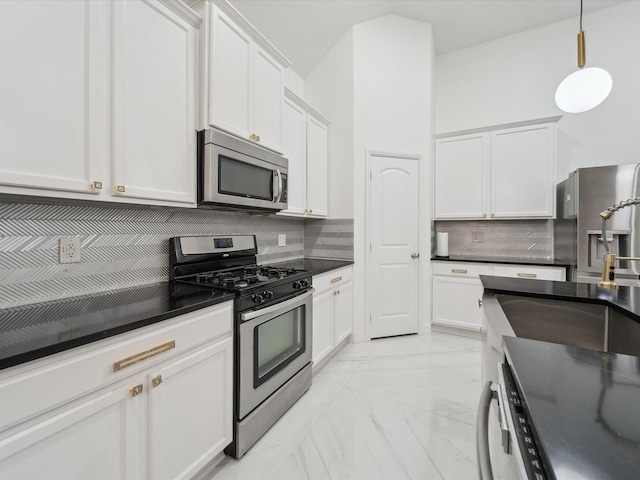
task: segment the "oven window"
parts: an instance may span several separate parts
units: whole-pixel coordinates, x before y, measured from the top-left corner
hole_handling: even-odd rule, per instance
[[[254,343],[257,347],[255,351],[254,388],[259,386],[281,370],[305,351],[305,306],[302,305],[257,326],[254,330]]]
[[[224,194],[268,200],[273,200],[273,170],[256,166],[221,155],[219,157],[219,183],[218,187],[219,193]]]

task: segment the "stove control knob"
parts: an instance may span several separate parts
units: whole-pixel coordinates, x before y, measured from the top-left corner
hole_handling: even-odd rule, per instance
[[[252,297],[253,302],[256,303],[261,304],[265,302],[265,299],[262,294],[254,294]]]
[[[262,294],[266,300],[272,300],[274,295],[272,291],[264,291]]]
[[[294,281],[292,285],[295,290],[300,289],[302,286],[300,281]]]
[[[308,279],[303,279],[299,281],[301,282],[300,283],[301,287],[305,288],[309,286],[309,282]]]

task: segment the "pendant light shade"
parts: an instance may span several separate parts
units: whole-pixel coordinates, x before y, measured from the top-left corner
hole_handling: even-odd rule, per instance
[[[609,73],[601,68],[583,68],[586,63],[586,54],[585,35],[582,29],[582,0],[580,6],[580,30],[578,34],[578,64],[579,70],[569,75],[561,82],[556,91],[555,100],[558,107],[562,110],[568,113],[581,113],[592,109],[597,106],[605,100],[609,94],[612,88],[612,79]]]
[[[592,109],[604,101],[611,91],[612,85],[612,79],[609,73],[601,68],[592,67],[578,70],[568,76],[561,82],[556,91],[555,100],[558,107],[562,110],[568,113],[581,113]]]

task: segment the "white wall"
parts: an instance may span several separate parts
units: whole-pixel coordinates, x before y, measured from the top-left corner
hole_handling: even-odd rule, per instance
[[[330,121],[328,136],[328,218],[353,218],[353,145],[354,125],[353,54],[353,32],[351,28],[305,79],[304,88],[305,94],[304,99]]]
[[[533,119],[564,115],[558,124],[558,158],[557,181],[564,179],[569,172],[579,167],[640,162],[640,142],[636,139],[640,128],[640,60],[639,43],[637,39],[637,29],[640,24],[640,1],[631,1],[584,15],[583,26],[586,36],[587,66],[599,66],[609,71],[613,78],[613,90],[605,102],[591,111],[579,114],[567,114],[558,109],[554,101],[555,90],[564,77],[577,69],[577,53],[576,38],[579,27],[578,17],[439,56],[435,64],[435,133],[443,133]]]

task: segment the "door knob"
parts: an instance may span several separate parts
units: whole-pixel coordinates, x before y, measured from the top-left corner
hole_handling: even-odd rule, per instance
[[[412,260],[413,259],[419,258],[420,254],[418,253],[412,253],[411,256]]]

